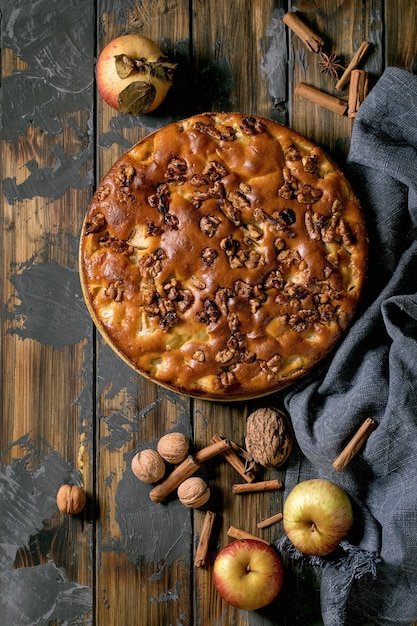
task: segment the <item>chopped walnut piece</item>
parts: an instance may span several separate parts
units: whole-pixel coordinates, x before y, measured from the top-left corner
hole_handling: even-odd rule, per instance
[[[240,324],[238,315],[235,313],[229,313],[227,316],[228,325],[231,332],[236,332],[238,329]]]
[[[226,167],[222,164],[217,161],[213,160],[208,162],[203,170],[203,176],[208,176],[210,180],[214,182],[219,180],[227,175],[228,171]]]
[[[170,191],[168,185],[165,183],[158,183],[156,189],[156,193],[148,197],[148,202],[150,206],[157,209],[160,213],[164,214],[168,212],[169,207],[170,195]]]
[[[134,252],[134,248],[126,241],[118,239],[115,235],[108,235],[100,238],[99,243],[100,246],[110,248],[113,252],[122,254],[126,256],[131,256]]]
[[[216,250],[212,248],[208,247],[204,248],[201,254],[201,258],[202,258],[205,264],[211,266],[214,262],[217,257],[218,254]]]
[[[194,297],[191,291],[187,290],[180,290],[179,294],[178,305],[178,309],[180,313],[185,313],[192,305],[194,301]]]
[[[151,220],[147,219],[146,222],[146,232],[147,236],[158,236],[160,235],[162,231],[160,227]]]
[[[246,195],[240,190],[232,191],[227,195],[227,198],[233,205],[235,207],[242,210],[250,208],[250,202]]]
[[[235,204],[227,199],[221,198],[219,201],[219,208],[228,219],[236,226],[241,226],[241,212],[240,207]]]
[[[200,290],[204,290],[206,287],[206,283],[202,279],[195,275],[192,275],[191,278],[192,285],[196,288]]]
[[[199,226],[201,231],[209,237],[213,237],[216,233],[218,228],[221,223],[220,219],[213,215],[206,215],[208,216],[203,216],[200,220]]]
[[[127,165],[122,165],[120,169],[116,173],[116,177],[122,185],[123,186],[127,186],[131,183],[135,173],[135,171],[134,167],[130,164],[125,164]]]
[[[235,376],[233,372],[229,370],[225,370],[219,377],[221,385],[226,388],[232,385],[235,381]]]
[[[284,181],[283,185],[279,188],[278,192],[278,196],[283,198],[289,200],[293,199],[298,189],[298,183],[295,177],[291,173],[289,168],[285,167],[283,170],[283,175]]]
[[[254,269],[261,266],[265,264],[265,260],[263,256],[261,254],[254,250],[250,250],[249,254],[244,264],[248,269]]]
[[[189,181],[192,186],[199,187],[205,186],[209,184],[209,178],[197,173],[197,174],[193,175]]]
[[[205,360],[205,355],[203,351],[201,350],[197,350],[193,355],[192,359],[198,362],[204,362]]]
[[[226,348],[216,353],[215,358],[216,361],[223,364],[228,362],[232,360],[236,354],[236,349],[235,349],[227,347]]]
[[[203,134],[207,135],[217,140],[234,141],[235,139],[235,133],[233,128],[229,126],[222,127],[222,132],[212,124],[198,121],[192,126],[197,130]]]
[[[318,159],[317,155],[313,154],[310,155],[302,157],[302,163],[304,171],[308,173],[316,173],[318,165]]]
[[[85,230],[86,234],[90,234],[99,232],[106,224],[106,220],[103,213],[99,212],[94,215],[90,222],[85,223]]]
[[[183,183],[186,179],[185,175],[187,171],[187,164],[184,158],[176,156],[169,161],[165,174],[165,178],[168,182],[172,182]]]
[[[293,144],[291,144],[285,151],[285,158],[290,161],[296,161],[300,159],[301,158],[301,154],[299,149],[298,148],[298,147]]]
[[[272,270],[267,276],[264,282],[264,288],[267,289],[275,288],[278,289],[283,289],[285,282],[283,277],[281,273],[277,270]]]
[[[104,290],[104,295],[110,299],[120,303],[123,299],[123,295],[124,289],[122,281],[118,280],[109,284]]]
[[[288,249],[284,249],[286,250],[281,251],[277,256],[278,261],[283,264],[288,265],[290,265],[294,263],[298,263],[301,259],[301,258],[297,250]]]
[[[321,237],[319,226],[313,217],[313,213],[310,208],[305,211],[305,223],[307,232],[310,238],[314,241],[318,241]]]
[[[110,187],[107,185],[102,185],[100,186],[99,186],[95,194],[96,197],[100,202],[104,200],[110,193]]]
[[[248,224],[247,227],[247,234],[248,238],[255,241],[259,241],[263,237],[263,233],[262,232],[259,228],[252,224]]]
[[[262,121],[257,118],[251,116],[247,116],[242,119],[241,128],[244,133],[248,135],[260,134],[265,132],[265,126]]]
[[[198,312],[196,315],[196,320],[205,324],[209,324],[212,323],[217,322],[220,316],[220,312],[214,300],[208,298],[203,301],[203,310]]]
[[[215,294],[215,301],[223,315],[228,316],[228,302],[229,298],[233,298],[235,294],[232,289],[223,287],[219,287]]]
[[[323,193],[321,189],[311,187],[310,185],[305,184],[298,188],[298,189],[295,193],[298,202],[302,204],[312,204],[318,201],[322,197]]]
[[[174,215],[168,212],[164,214],[164,224],[171,230],[178,230],[179,225],[179,221],[176,215]]]

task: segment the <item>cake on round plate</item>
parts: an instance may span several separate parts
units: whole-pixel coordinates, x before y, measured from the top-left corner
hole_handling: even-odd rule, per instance
[[[216,400],[241,400],[274,392],[299,379],[329,353],[342,336],[355,313],[365,278],[367,255],[367,235],[363,213],[346,177],[319,147],[282,124],[259,117],[234,113],[206,113],[170,124],[145,137],[125,153],[105,175],[91,201],[83,225],[80,244],[80,274],[84,297],[95,325],[115,351],[141,375],[182,394]]]

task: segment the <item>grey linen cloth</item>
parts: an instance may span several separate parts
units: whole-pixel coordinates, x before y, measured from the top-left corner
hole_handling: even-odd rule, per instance
[[[401,69],[387,68],[362,105],[354,123],[346,173],[360,199],[366,215],[370,241],[370,254],[367,280],[359,312],[342,342],[321,367],[281,395],[294,424],[298,445],[290,460],[286,476],[286,495],[296,482],[313,477],[324,477],[339,483],[350,495],[354,506],[355,520],[353,531],[332,555],[322,558],[303,557],[284,536],[279,547],[288,557],[321,565],[321,610],[325,626],[410,625],[417,617],[417,164],[417,77]],[[360,452],[341,473],[332,469],[332,462],[366,417],[372,417],[378,425]]]

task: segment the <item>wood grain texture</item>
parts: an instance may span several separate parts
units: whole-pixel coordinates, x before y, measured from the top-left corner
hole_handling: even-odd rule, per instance
[[[346,66],[364,39],[373,45],[363,64],[373,86],[387,64],[416,72],[417,44],[414,34],[417,10],[413,2],[301,0],[295,8],[282,0],[146,0],[76,1],[64,5],[57,0],[6,0],[2,13],[1,246],[2,283],[0,469],[0,572],[2,588],[0,612],[7,626],[37,623],[101,626],[219,625],[252,626],[320,626],[320,579],[318,571],[285,563],[286,584],[278,599],[263,611],[246,613],[226,605],[214,589],[210,570],[218,549],[228,542],[227,530],[232,525],[276,543],[282,533],[282,522],[259,530],[256,523],[282,511],[282,491],[233,495],[231,485],[244,479],[220,456],[204,463],[199,473],[210,485],[211,499],[202,510],[187,509],[172,495],[165,503],[153,503],[149,497],[150,486],[139,482],[129,467],[136,450],[156,446],[159,437],[170,431],[184,432],[196,450],[209,444],[215,432],[244,446],[246,416],[263,403],[214,403],[189,399],[155,386],[130,370],[98,336],[83,304],[78,276],[78,239],[84,214],[95,187],[117,158],[139,139],[165,124],[204,110],[233,110],[266,116],[288,124],[322,146],[343,166],[348,151],[353,122],[293,95],[300,80],[338,97],[334,79],[321,73],[318,59],[281,21],[286,11],[293,10],[325,39],[325,52],[335,52]],[[163,105],[151,115],[136,118],[113,111],[96,94],[94,80],[95,59],[109,40],[127,32],[139,32],[155,40],[178,65],[175,82]],[[76,517],[59,514],[54,498],[62,482],[84,484],[89,494],[86,509]],[[216,513],[206,566],[192,566],[207,507]],[[263,471],[258,478],[285,480],[285,469]],[[262,402],[279,404],[278,396]]]

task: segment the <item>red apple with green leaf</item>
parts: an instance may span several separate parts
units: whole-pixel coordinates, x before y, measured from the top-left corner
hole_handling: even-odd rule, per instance
[[[263,607],[272,602],[278,594],[283,584],[283,568],[280,558],[270,545],[257,539],[239,539],[227,544],[218,554],[213,565],[213,582],[218,592],[227,603],[242,610],[255,610]]]
[[[342,539],[348,535],[353,523],[353,514],[351,502],[346,492],[338,484],[326,479],[310,479],[299,483],[291,490],[284,504],[283,513],[283,523],[285,532],[294,546],[300,551],[309,555],[324,556],[329,554],[335,550]]]
[[[98,91],[105,102],[115,109],[135,115],[140,115],[151,112],[159,106],[165,98],[173,82],[173,74],[176,64],[170,62],[155,42],[145,36],[137,34],[128,34],[113,39],[104,48],[98,58],[96,69],[96,78]]]

